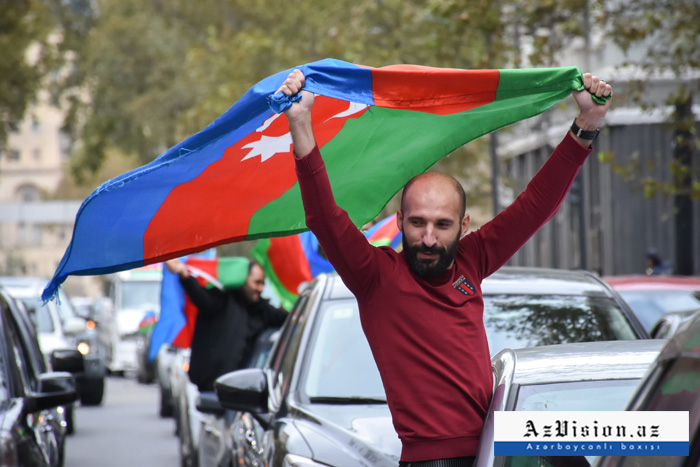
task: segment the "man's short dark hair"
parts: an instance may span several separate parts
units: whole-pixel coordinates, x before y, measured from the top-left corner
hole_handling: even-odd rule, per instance
[[[248,277],[250,275],[253,269],[256,265],[261,267],[262,269],[262,266],[258,261],[254,260],[251,259],[249,263],[248,273]]]

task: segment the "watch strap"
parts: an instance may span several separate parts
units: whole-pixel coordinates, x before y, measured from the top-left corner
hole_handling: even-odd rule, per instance
[[[592,131],[588,131],[581,129],[576,123],[575,118],[571,126],[571,130],[574,135],[582,139],[591,141],[595,140],[599,133],[601,129],[597,129]]]

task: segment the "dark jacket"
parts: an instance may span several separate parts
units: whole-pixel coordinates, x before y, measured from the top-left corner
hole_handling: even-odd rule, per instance
[[[189,298],[198,310],[191,346],[191,354],[188,374],[191,381],[202,391],[212,391],[215,379],[224,374],[247,366],[255,341],[262,331],[268,328],[281,326],[288,315],[286,311],[273,307],[266,299],[261,299],[257,302],[249,302],[243,293],[238,289],[221,290],[203,288],[193,276],[180,280]]]

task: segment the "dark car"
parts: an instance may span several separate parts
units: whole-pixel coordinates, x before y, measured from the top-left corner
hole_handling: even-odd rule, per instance
[[[17,465],[57,467],[63,465],[66,429],[62,408],[76,401],[78,397],[72,372],[76,373],[83,370],[83,356],[75,349],[56,350],[51,357],[54,372],[47,371],[37,338],[26,311],[8,294],[0,288],[0,459],[3,465]]]
[[[680,411],[689,413],[689,457],[674,456],[630,456],[624,457],[614,456],[600,457],[594,465],[598,467],[697,467],[700,463],[700,311],[691,316],[668,341],[652,364],[628,405],[626,410],[641,411]]]
[[[320,275],[300,296],[265,367],[230,373],[219,378],[215,386],[219,400],[224,407],[240,411],[237,430],[232,430],[234,441],[233,455],[235,464],[254,465],[330,465],[339,466],[368,465],[398,465],[401,446],[393,427],[380,377],[361,327],[356,301],[337,275]],[[484,315],[487,335],[492,354],[506,347],[516,348],[585,341],[632,340],[649,337],[618,295],[596,275],[580,271],[575,272],[534,268],[503,268],[482,283],[485,304]]]
[[[29,311],[37,330],[40,346],[47,361],[54,349],[76,348],[84,354],[84,372],[75,376],[81,405],[98,405],[102,403],[105,385],[106,367],[104,356],[99,353],[98,337],[96,331],[87,328],[87,322],[76,314],[67,297],[60,288],[58,298],[43,304],[41,300],[41,293],[48,280],[25,277],[0,277],[0,284],[17,300],[21,301]],[[69,416],[69,433],[72,432],[72,417]]]
[[[196,405],[197,410],[201,413],[202,427],[199,433],[199,439],[197,443],[198,461],[198,466],[217,467],[227,467],[234,465],[232,452],[233,446],[233,437],[243,429],[245,422],[240,413],[222,408],[215,393],[211,392],[199,393]],[[263,332],[256,341],[248,368],[262,368],[265,364],[274,345],[280,334],[279,329],[271,328]]]

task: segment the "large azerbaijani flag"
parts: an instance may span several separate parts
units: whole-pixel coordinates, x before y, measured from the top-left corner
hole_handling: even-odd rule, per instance
[[[52,298],[68,275],[96,275],[134,268],[232,242],[289,235],[306,230],[286,118],[272,111],[268,100],[292,70],[286,70],[260,81],[226,112],[207,127],[173,147],[148,164],[109,181],[97,188],[83,203],[76,216],[73,237],[55,273],[42,295],[45,300]],[[457,148],[482,135],[551,108],[575,90],[583,90],[581,71],[575,67],[538,69],[488,70],[439,69],[406,64],[373,69],[328,58],[298,67],[306,76],[305,89],[318,95],[313,108],[314,131],[326,164],[337,202],[359,227],[377,216],[387,201],[413,176],[424,171]]]

